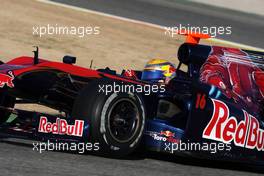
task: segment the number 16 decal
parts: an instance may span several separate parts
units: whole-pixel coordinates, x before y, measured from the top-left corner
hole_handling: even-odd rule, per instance
[[[195,105],[196,109],[200,109],[203,110],[205,108],[206,104],[206,98],[205,94],[198,93],[197,95],[196,102],[196,107]]]

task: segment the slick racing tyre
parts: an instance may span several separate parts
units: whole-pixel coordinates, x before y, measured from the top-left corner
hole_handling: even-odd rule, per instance
[[[118,158],[123,157],[133,152],[138,146],[140,144],[143,133],[145,122],[145,111],[143,102],[142,98],[139,94],[135,93],[119,92],[112,92],[107,94],[99,91],[99,87],[105,85],[111,85],[114,81],[107,79],[103,78],[94,81],[82,90],[76,99],[73,108],[72,113],[72,117],[79,119],[88,120],[90,127],[90,136],[91,142],[95,143],[99,143],[99,150],[97,154],[112,157],[116,157]],[[114,83],[121,84],[116,82]]]
[[[4,90],[1,90],[0,93],[0,125],[8,120],[9,117],[11,113],[9,110],[5,110],[4,108],[13,108],[15,104],[15,98],[8,95],[7,94]]]

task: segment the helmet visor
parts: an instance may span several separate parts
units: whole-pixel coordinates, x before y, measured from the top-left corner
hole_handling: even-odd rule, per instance
[[[160,80],[164,79],[163,71],[159,70],[144,70],[142,74],[141,80],[142,78],[142,80],[151,81]]]

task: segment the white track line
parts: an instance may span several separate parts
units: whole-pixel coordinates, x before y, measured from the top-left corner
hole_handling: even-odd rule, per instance
[[[107,17],[123,21],[129,22],[146,26],[159,29],[164,30],[165,26],[163,26],[155,24],[137,20],[135,20],[123,17],[105,13],[96,11],[74,6],[56,2],[51,1],[47,0],[36,0],[36,1],[48,4],[50,4],[54,5],[71,9],[83,12],[87,12],[89,13]],[[264,49],[238,43],[224,40],[215,38],[210,38],[205,40],[208,40],[206,41],[215,42],[221,44],[222,44],[233,45],[231,46],[250,50],[255,50],[264,52]]]

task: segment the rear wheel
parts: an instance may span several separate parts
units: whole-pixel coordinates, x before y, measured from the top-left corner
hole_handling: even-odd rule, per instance
[[[91,142],[98,142],[100,147],[99,153],[113,157],[122,157],[127,155],[135,150],[139,144],[143,134],[145,119],[144,105],[141,96],[135,93],[130,93],[122,92],[116,93],[112,92],[106,95],[105,93],[99,92],[99,85],[109,85],[113,83],[113,81],[106,79],[99,79],[101,80],[96,80],[81,91],[75,102],[72,113],[72,116],[75,118],[88,120],[90,124],[90,132]]]

